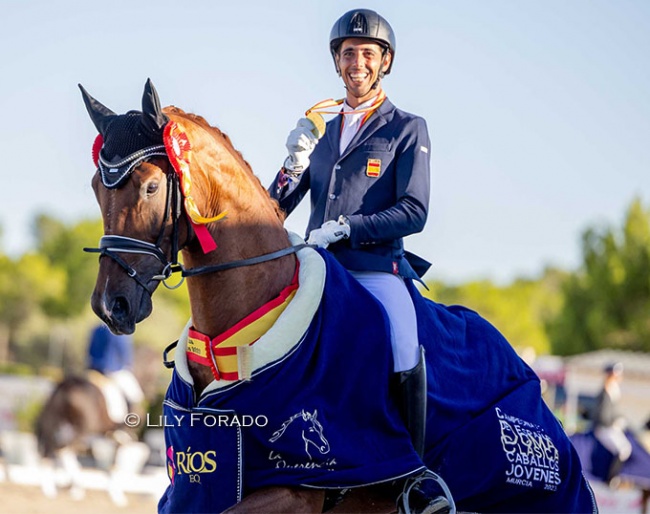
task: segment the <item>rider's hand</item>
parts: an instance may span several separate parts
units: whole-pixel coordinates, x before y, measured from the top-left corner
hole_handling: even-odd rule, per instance
[[[340,240],[349,238],[350,234],[350,226],[346,219],[342,215],[337,222],[332,220],[326,222],[319,228],[311,231],[308,238],[307,243],[316,245],[321,248],[326,248],[329,244],[334,243]]]
[[[313,134],[314,124],[306,118],[301,118],[298,122],[296,128],[289,133],[286,143],[286,147],[290,155],[285,159],[284,168],[293,174],[298,174],[305,170],[309,165],[310,161],[309,157],[318,142],[318,138]]]

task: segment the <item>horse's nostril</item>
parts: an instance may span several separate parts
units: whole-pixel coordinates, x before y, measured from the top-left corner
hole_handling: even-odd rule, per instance
[[[111,311],[114,318],[122,318],[129,314],[129,306],[128,302],[125,298],[120,296],[114,299]]]

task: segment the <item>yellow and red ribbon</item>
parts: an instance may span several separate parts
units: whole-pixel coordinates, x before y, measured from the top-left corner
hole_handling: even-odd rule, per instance
[[[191,145],[186,133],[177,123],[170,121],[164,128],[163,140],[169,160],[180,179],[180,187],[184,200],[185,209],[204,253],[212,251],[217,248],[216,243],[205,225],[219,220],[225,217],[227,213],[225,211],[213,217],[205,217],[200,213],[197,205],[191,194],[192,181],[190,171],[190,165],[192,156]]]

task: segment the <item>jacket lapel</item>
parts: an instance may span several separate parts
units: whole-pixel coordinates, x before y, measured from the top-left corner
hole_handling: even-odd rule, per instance
[[[345,157],[370,137],[374,132],[387,123],[386,115],[391,112],[394,108],[393,104],[386,98],[382,103],[382,104],[367,120],[353,137],[346,149],[340,157],[340,159]],[[338,149],[338,142],[340,139],[340,125],[341,121],[339,121],[339,136],[336,140]],[[337,117],[342,119],[342,116]]]
[[[341,125],[343,117],[342,115],[337,115],[334,119],[329,122],[325,135],[330,146],[332,152],[332,156],[336,156],[335,160],[339,159],[340,149],[340,141]]]

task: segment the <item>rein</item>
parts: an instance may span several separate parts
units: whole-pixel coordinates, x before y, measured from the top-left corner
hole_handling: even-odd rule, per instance
[[[175,173],[168,173],[167,201],[161,228],[156,243],[152,243],[138,239],[117,235],[105,235],[101,237],[97,248],[84,248],[84,252],[95,253],[109,257],[125,270],[128,276],[133,279],[152,296],[152,292],[134,267],[127,263],[119,254],[136,254],[154,257],[162,264],[162,269],[159,274],[153,275],[149,280],[160,280],[167,289],[177,289],[184,281],[185,277],[190,277],[258,264],[289,255],[307,247],[315,247],[315,245],[303,244],[287,247],[277,251],[250,258],[218,264],[186,269],[178,261],[178,255],[180,248],[178,237],[178,221],[182,213],[180,188],[178,177]],[[164,237],[166,222],[170,215],[172,220],[172,239],[171,259],[168,259],[166,254],[160,246]],[[173,286],[168,285],[166,281],[176,272],[180,272],[182,278],[179,283]],[[191,232],[191,224],[187,224]]]
[[[284,248],[277,251],[250,258],[220,264],[187,269],[182,268],[179,264],[182,277],[190,277],[202,274],[217,272],[261,263],[279,258],[296,252],[304,248],[316,248],[316,245],[305,243]]]

